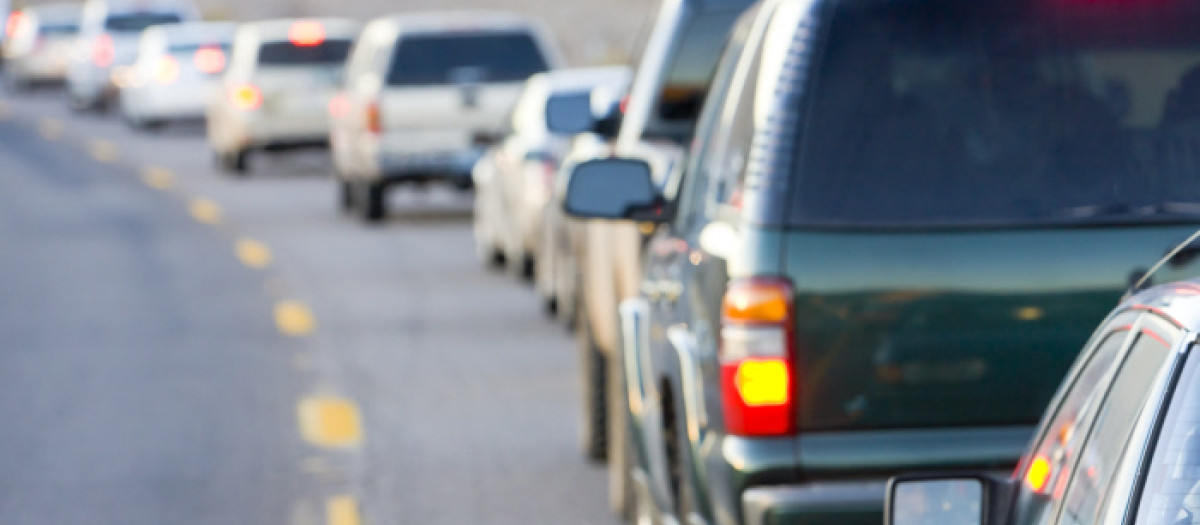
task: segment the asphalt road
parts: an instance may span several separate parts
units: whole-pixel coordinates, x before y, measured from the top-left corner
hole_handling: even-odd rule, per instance
[[[438,190],[393,192],[391,220],[371,228],[338,213],[327,158],[321,153],[252,158],[252,176],[239,180],[216,172],[198,126],[173,127],[157,135],[134,134],[113,117],[71,114],[56,91],[18,96],[0,95],[0,379],[0,521],[7,524],[442,524],[617,523],[607,511],[604,472],[583,462],[576,444],[577,392],[573,343],[560,326],[546,322],[530,289],[483,269],[475,257],[470,230],[471,196]]]

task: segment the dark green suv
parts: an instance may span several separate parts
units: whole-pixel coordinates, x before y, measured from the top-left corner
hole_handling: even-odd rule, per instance
[[[658,222],[658,230],[648,242],[640,297],[621,304],[622,358],[639,518],[686,523],[880,523],[887,477],[901,471],[955,468],[1012,469],[1076,352],[1126,289],[1200,221],[1200,3],[1174,0],[766,0],[737,24],[711,87],[678,195],[660,195],[644,163],[624,158],[578,165],[566,185],[565,209],[574,216]],[[1173,267],[1158,276],[1171,281],[1185,276],[1187,267]]]

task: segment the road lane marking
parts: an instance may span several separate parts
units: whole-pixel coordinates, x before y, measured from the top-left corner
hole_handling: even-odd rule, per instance
[[[328,500],[326,506],[326,511],[327,525],[358,525],[362,524],[357,502],[352,496],[338,496]]]
[[[237,256],[242,263],[248,267],[255,269],[260,269],[265,268],[270,265],[273,259],[271,250],[265,244],[249,238],[241,238],[235,242],[235,249]]]
[[[360,446],[363,438],[360,413],[358,407],[352,402],[346,399],[330,397],[314,397],[305,399],[298,405],[298,417],[301,434],[306,441],[315,446],[334,449],[354,448]]]
[[[220,223],[222,215],[221,208],[214,202],[210,200],[201,198],[196,198],[191,201],[189,205],[189,211],[192,217],[198,222],[205,224],[214,225]]]
[[[62,121],[51,118],[44,118],[39,121],[38,130],[39,134],[45,139],[51,141],[55,141],[62,137],[65,127]]]
[[[148,186],[157,190],[166,191],[170,189],[174,183],[174,176],[172,172],[166,169],[157,167],[148,167],[142,171],[142,181]]]
[[[275,319],[278,330],[285,335],[296,337],[311,335],[316,329],[315,319],[311,311],[305,304],[295,301],[281,301],[275,305]]]
[[[92,158],[97,161],[103,163],[111,163],[116,161],[119,157],[119,151],[116,144],[111,141],[103,139],[96,139],[89,142],[88,151]]]

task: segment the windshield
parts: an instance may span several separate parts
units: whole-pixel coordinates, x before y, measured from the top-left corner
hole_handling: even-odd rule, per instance
[[[794,189],[789,221],[794,225],[913,227],[976,224],[1072,224],[1200,220],[1200,31],[1200,4],[1192,2],[1085,2],[1074,0],[1045,0],[1035,4],[999,2],[841,3],[833,18],[807,110],[799,159],[794,164]]]
[[[311,66],[332,65],[339,66],[344,63],[349,53],[352,43],[348,40],[326,40],[319,44],[308,46],[301,46],[288,42],[270,42],[262,45],[259,52],[258,61],[259,66]]]
[[[523,32],[415,36],[402,38],[398,43],[387,78],[388,86],[437,85],[482,82],[517,82],[548,69],[546,59],[530,34]]]
[[[126,13],[110,15],[105,22],[105,30],[113,32],[139,32],[151,26],[155,25],[181,22],[182,18],[178,13],[156,13],[140,12],[138,13]]]

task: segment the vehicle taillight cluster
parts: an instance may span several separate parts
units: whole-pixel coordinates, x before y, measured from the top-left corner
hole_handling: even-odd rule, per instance
[[[313,21],[300,21],[293,24],[289,30],[289,39],[294,46],[301,47],[314,47],[319,45],[325,41],[326,37],[326,31],[324,27],[321,23]]]
[[[193,58],[193,63],[197,70],[203,73],[212,75],[220,73],[225,69],[226,63],[226,57],[224,51],[217,47],[203,47],[197,50]]]
[[[729,434],[745,436],[778,436],[793,433],[796,427],[796,389],[793,341],[793,289],[786,280],[773,278],[754,278],[735,281],[730,285],[724,299],[719,355],[721,368],[722,396],[726,427]]]
[[[252,84],[242,84],[231,89],[229,95],[232,105],[236,108],[245,111],[251,111],[259,109],[262,105],[263,101],[263,96],[261,90],[256,86]]]
[[[377,101],[369,104],[366,109],[366,126],[369,132],[376,134],[379,134],[383,132],[383,121],[380,103]]]
[[[16,11],[10,14],[6,22],[5,33],[7,37],[12,38],[16,36],[18,32],[27,21],[26,15],[20,11]]]
[[[92,50],[92,61],[96,66],[104,68],[111,66],[115,60],[115,45],[110,35],[105,34],[99,36],[95,41]]]
[[[155,70],[155,81],[161,85],[166,86],[174,84],[179,79],[181,72],[179,63],[173,56],[162,56],[159,60]]]

